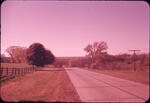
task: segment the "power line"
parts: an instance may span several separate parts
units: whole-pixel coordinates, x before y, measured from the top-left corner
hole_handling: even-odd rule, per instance
[[[134,71],[136,71],[136,63],[135,65],[136,57],[136,52],[141,51],[142,50],[130,50],[128,51],[133,52],[133,56],[134,64]]]

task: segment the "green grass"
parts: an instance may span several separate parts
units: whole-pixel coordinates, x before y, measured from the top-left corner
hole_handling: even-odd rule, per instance
[[[1,68],[28,68],[33,66],[34,65],[30,65],[23,63],[1,63]]]
[[[96,70],[90,69],[88,69],[88,70],[96,72],[101,73],[112,76],[120,78],[129,80],[141,83],[145,84],[149,84],[149,70],[145,71],[141,72],[143,71],[137,71],[133,72],[135,71],[123,70],[100,70],[94,69]]]

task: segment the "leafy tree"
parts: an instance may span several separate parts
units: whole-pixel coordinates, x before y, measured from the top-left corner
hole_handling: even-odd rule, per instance
[[[51,52],[50,50],[46,50],[45,53],[46,51],[45,55],[46,59],[45,60],[45,64],[51,64],[55,61],[55,57],[54,56]]]
[[[108,48],[106,43],[103,41],[99,41],[101,42],[95,42],[92,44],[87,45],[86,48],[83,49],[87,52],[87,57],[90,57],[91,59],[92,68],[93,66],[94,68],[98,66],[95,65],[98,64],[100,62],[102,62],[102,58],[104,58],[104,57],[107,53],[107,48]]]
[[[51,51],[45,49],[45,48],[42,44],[38,43],[33,43],[33,44],[28,47],[30,48],[28,48],[26,53],[27,57],[26,57],[29,64],[35,65],[38,66],[44,66],[44,65],[53,63],[55,59],[53,53],[52,55]]]

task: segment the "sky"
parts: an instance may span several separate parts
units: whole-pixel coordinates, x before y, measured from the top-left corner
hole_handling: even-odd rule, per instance
[[[16,46],[29,47],[32,43],[36,42],[41,43],[46,47],[44,48],[51,50],[55,56],[86,56],[86,51],[85,53],[84,49],[87,45],[95,42],[104,41],[108,44],[108,53],[114,55],[116,54],[129,53],[128,49],[129,50],[133,49],[137,49],[141,50],[141,53],[148,53],[149,51],[149,3],[142,1],[21,1],[4,1],[1,6],[1,54],[5,53],[5,50],[10,46]]]

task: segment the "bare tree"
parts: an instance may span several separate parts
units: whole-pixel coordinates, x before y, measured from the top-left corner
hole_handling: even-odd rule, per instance
[[[17,62],[16,63],[26,62],[26,48],[25,47],[15,46],[11,46],[7,48],[6,51],[9,55],[11,59],[11,62],[13,63]]]
[[[13,55],[17,47],[18,49],[18,46],[17,46],[11,46],[9,47],[5,50],[9,55],[11,58],[11,62],[14,63],[15,62],[14,57],[14,55]]]
[[[95,42],[92,44],[87,45],[86,48],[83,49],[87,52],[87,56],[91,58],[91,63],[95,63],[98,62],[99,59],[103,56],[105,55],[103,54],[107,54],[107,47],[108,49],[106,42],[102,41],[99,42]]]

